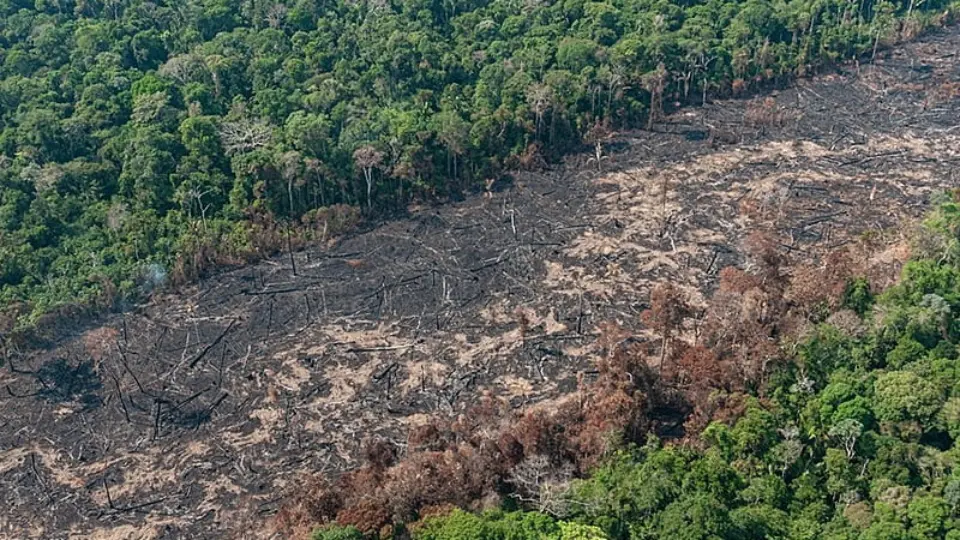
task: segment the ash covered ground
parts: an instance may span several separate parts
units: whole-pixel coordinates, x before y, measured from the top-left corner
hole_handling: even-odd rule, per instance
[[[955,28],[881,55],[874,64],[849,67],[752,100],[721,101],[673,113],[652,131],[620,133],[610,143],[600,168],[584,154],[544,173],[518,173],[505,188],[455,204],[412,209],[409,216],[295,255],[296,274],[288,256],[220,274],[131,311],[65,334],[48,348],[12,354],[0,372],[0,538],[271,538],[270,519],[286,495],[312,473],[334,474],[358,465],[358,448],[368,436],[403,440],[404,429],[433,415],[458,415],[484,392],[501,396],[517,408],[549,405],[575,389],[578,372],[591,368],[598,323],[614,322],[642,333],[638,319],[656,282],[668,281],[683,287],[695,304],[711,291],[721,267],[742,264],[740,241],[753,230],[776,230],[786,255],[804,263],[871,233],[885,239],[873,262],[895,276],[907,252],[904,237],[936,192],[960,186],[960,30]]]

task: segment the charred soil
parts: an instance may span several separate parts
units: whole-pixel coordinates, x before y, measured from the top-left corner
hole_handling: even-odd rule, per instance
[[[775,231],[789,260],[804,265],[841,246],[870,241],[882,246],[870,262],[873,279],[893,281],[909,251],[905,243],[907,227],[923,214],[932,194],[960,184],[960,35],[956,28],[880,56],[874,64],[847,68],[753,100],[723,101],[673,114],[650,132],[619,133],[599,161],[583,154],[546,173],[518,173],[509,188],[446,206],[411,209],[410,216],[340,240],[335,246],[311,249],[287,256],[217,275],[81,332],[63,334],[51,348],[13,353],[0,372],[0,485],[0,536],[12,538],[270,538],[269,519],[285,496],[311,474],[340,472],[357,466],[362,442],[369,437],[395,438],[432,415],[458,415],[485,393],[502,397],[515,408],[549,407],[576,389],[578,374],[593,365],[599,323],[613,322],[645,336],[640,316],[656,283],[669,282],[684,290],[694,306],[713,290],[721,268],[745,264],[740,244],[750,231]]]

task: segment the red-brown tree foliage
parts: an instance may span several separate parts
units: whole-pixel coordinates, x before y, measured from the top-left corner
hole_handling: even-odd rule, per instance
[[[505,401],[483,394],[472,407],[455,418],[436,418],[407,432],[406,446],[378,440],[365,445],[366,465],[331,482],[315,481],[291,498],[276,519],[278,529],[288,534],[306,530],[306,524],[341,523],[373,534],[397,523],[407,523],[454,508],[479,509],[504,497],[524,493],[530,502],[537,488],[527,484],[554,469],[574,476],[586,473],[611,450],[611,443],[641,442],[669,417],[676,425],[683,424],[687,438],[693,438],[712,421],[733,422],[744,410],[745,396],[752,392],[761,395],[772,364],[784,357],[778,341],[797,326],[797,316],[823,297],[835,299],[850,272],[843,255],[829,259],[837,268],[788,277],[780,244],[771,235],[755,234],[745,240],[746,267],[722,269],[718,288],[703,313],[702,338],[691,344],[681,339],[684,320],[695,316],[680,290],[668,284],[653,290],[650,309],[641,316],[660,336],[660,349],[652,348],[664,368],[658,372],[650,369],[650,344],[634,340],[629,332],[614,324],[601,324],[597,344],[602,351],[593,371],[579,374],[577,393],[552,406],[515,411]],[[821,290],[814,295],[811,280],[821,282]],[[537,475],[521,474],[535,465]]]
[[[692,311],[682,291],[670,283],[660,283],[651,291],[650,307],[641,314],[641,320],[659,334],[661,338],[659,366],[661,371],[673,338],[680,330],[684,321],[692,315]]]
[[[276,518],[277,529],[289,535],[305,530],[306,524],[336,523],[355,526],[362,531],[373,534],[393,524],[415,521],[438,507],[453,506],[477,510],[489,501],[510,495],[511,472],[528,457],[545,458],[559,469],[572,470],[581,474],[595,465],[610,449],[610,442],[624,439],[642,441],[650,427],[647,410],[663,400],[656,385],[657,378],[638,349],[621,345],[611,346],[603,359],[598,362],[595,381],[582,383],[578,394],[554,407],[515,412],[504,401],[484,395],[472,409],[452,420],[438,419],[409,431],[406,453],[395,459],[394,446],[385,441],[374,441],[365,446],[366,464],[357,470],[344,474],[335,482],[315,481],[293,496]]]

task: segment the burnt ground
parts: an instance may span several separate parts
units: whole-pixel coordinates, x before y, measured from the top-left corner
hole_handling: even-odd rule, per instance
[[[413,209],[409,217],[296,255],[296,276],[287,256],[225,273],[111,319],[102,327],[64,336],[58,346],[19,354],[0,369],[0,536],[7,538],[270,538],[270,519],[284,496],[315,472],[333,473],[358,465],[358,448],[367,436],[402,438],[403,428],[435,414],[459,414],[484,391],[505,397],[516,407],[548,406],[575,386],[577,373],[590,365],[598,323],[610,320],[636,329],[651,287],[662,280],[679,284],[696,303],[710,291],[722,266],[744,264],[738,247],[746,233],[759,228],[779,231],[785,253],[803,263],[874,230],[888,242],[871,263],[894,276],[907,251],[903,232],[926,210],[932,194],[960,183],[960,32],[957,28],[887,53],[874,64],[847,68],[771,94],[775,107],[748,100],[719,102],[673,114],[652,132],[622,133],[610,144],[600,172],[585,154],[550,172],[518,174],[509,189],[441,207]]]

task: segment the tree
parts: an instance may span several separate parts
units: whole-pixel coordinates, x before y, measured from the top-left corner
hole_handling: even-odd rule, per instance
[[[954,440],[960,440],[960,396],[955,396],[947,400],[939,414],[940,419],[946,427],[947,431]]]
[[[657,530],[658,538],[671,538],[679,540],[731,540],[741,537],[730,517],[728,511],[720,502],[708,495],[702,494],[687,497],[670,504],[659,517]]]
[[[288,151],[280,156],[280,167],[281,176],[286,180],[288,200],[288,214],[291,218],[295,216],[295,210],[293,190],[295,186],[301,187],[304,182],[304,173],[305,163],[303,157],[299,152],[293,151]]]
[[[871,57],[871,61],[875,60],[880,41],[890,33],[895,21],[896,7],[893,3],[885,0],[880,0],[875,5],[873,11],[873,19],[871,23],[874,40]]]
[[[191,53],[171,56],[168,60],[159,67],[158,73],[162,76],[172,79],[181,85],[185,85],[193,80],[204,68],[203,59]]]
[[[474,540],[493,540],[497,538],[494,528],[484,519],[476,515],[467,513],[460,510],[455,510],[446,516],[430,518],[424,521],[423,526],[416,532],[416,537],[421,540],[451,540],[455,539]]]
[[[611,138],[614,134],[606,123],[598,122],[594,123],[584,136],[585,141],[593,147],[593,156],[590,160],[596,163],[598,172],[602,172],[602,161],[609,159],[604,153],[603,144]]]
[[[181,142],[188,152],[195,156],[204,158],[212,162],[220,158],[220,135],[214,118],[207,116],[196,116],[185,119],[180,126]]]
[[[558,45],[556,54],[558,66],[573,72],[579,72],[594,62],[595,57],[595,53],[599,47],[598,44],[590,40],[578,38],[563,38]]]
[[[893,423],[909,421],[916,421],[925,424],[936,414],[943,402],[943,398],[938,391],[930,382],[911,371],[893,371],[880,375],[877,379],[874,386],[875,397],[874,404],[874,411],[879,420]]]
[[[532,504],[537,511],[559,516],[567,513],[565,496],[568,485],[573,476],[573,467],[569,464],[558,466],[552,462],[548,457],[541,454],[537,454],[527,457],[512,469],[510,482],[517,488],[519,499]]]
[[[692,311],[681,291],[671,284],[667,283],[660,283],[653,288],[650,299],[650,308],[641,314],[643,322],[654,329],[661,336],[661,348],[658,368],[662,371],[664,361],[668,354],[670,343],[677,332],[681,330],[684,320],[691,316]]]
[[[908,505],[908,515],[911,523],[910,532],[918,538],[925,539],[942,538],[951,517],[950,509],[943,498],[930,495],[915,497]]]
[[[861,534],[860,539],[863,540],[912,540],[912,537],[901,523],[897,522],[878,522],[873,524]]]
[[[641,81],[643,88],[649,92],[650,96],[650,106],[648,115],[647,130],[652,129],[654,124],[658,122],[663,113],[663,97],[668,75],[665,64],[662,62],[657,65],[656,69],[643,75]]]
[[[61,120],[53,110],[41,108],[34,108],[19,116],[18,143],[29,156],[41,161],[65,161],[70,157],[69,150],[72,146]]]
[[[219,131],[220,139],[227,155],[249,152],[268,146],[272,141],[272,131],[268,124],[261,120],[239,120],[222,122]]]
[[[447,149],[449,158],[452,163],[452,175],[454,179],[458,179],[458,170],[457,166],[458,158],[465,153],[468,143],[470,126],[457,112],[448,109],[440,112],[434,116],[433,123],[437,136]]]
[[[543,117],[546,112],[552,108],[555,97],[551,87],[543,84],[535,83],[528,88],[527,93],[527,102],[530,108],[534,113],[536,117],[535,137],[539,140],[543,121]]]
[[[372,208],[372,191],[374,182],[373,171],[378,168],[383,164],[383,154],[372,146],[368,145],[356,149],[353,154],[354,164],[362,170],[366,184],[366,195],[368,208]]]
[[[856,420],[848,418],[840,421],[829,429],[828,435],[837,439],[843,446],[848,459],[852,459],[856,453],[856,445],[857,441],[863,432],[863,424]]]
[[[317,183],[317,188],[316,193],[319,198],[315,203],[322,207],[327,206],[326,197],[326,192],[324,178],[329,172],[328,168],[321,160],[313,158],[305,158],[304,163],[305,171],[314,175]]]
[[[311,536],[311,540],[363,540],[365,537],[360,531],[353,527],[328,526],[316,529]]]
[[[578,523],[568,522],[559,522],[560,533],[556,540],[607,540],[608,538],[599,527],[592,526]]]
[[[122,155],[123,162],[119,182],[124,194],[139,209],[152,209],[164,212],[172,202],[173,188],[169,178],[176,166],[176,159],[173,152],[175,140],[171,135],[163,133],[153,127],[138,128],[131,138]]]

